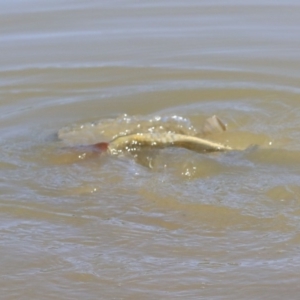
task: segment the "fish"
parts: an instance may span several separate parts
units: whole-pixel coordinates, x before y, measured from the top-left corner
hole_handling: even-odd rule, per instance
[[[102,142],[91,145],[91,147],[97,149],[101,152],[106,152],[115,156],[125,150],[129,151],[133,149],[144,147],[150,147],[160,149],[171,147],[183,148],[200,153],[219,152],[228,151],[233,149],[228,146],[201,138],[198,137],[181,134],[172,133],[168,132],[169,133],[147,133],[135,134],[120,136],[107,143],[106,142]]]
[[[139,149],[145,147],[149,147],[157,149],[161,149],[171,147],[183,148],[200,153],[221,152],[233,150],[231,147],[219,143],[213,142],[207,139],[183,134],[170,132],[161,133],[139,133],[119,136],[109,142],[102,142],[91,145],[92,148],[101,152],[105,152],[114,155],[120,154],[124,151],[130,151],[133,149]],[[202,130],[203,135],[205,136],[214,132],[221,132],[226,130],[226,125],[215,115],[205,120]]]
[[[121,155],[127,153],[133,153],[137,151],[141,151],[144,149],[154,149],[152,150],[168,148],[181,148],[200,153],[222,152],[236,150],[226,145],[212,141],[206,138],[207,135],[226,131],[226,125],[215,115],[206,119],[199,131],[201,137],[190,135],[180,132],[167,131],[165,132],[144,132],[132,133],[125,135],[120,135],[107,142],[97,142],[93,144],[72,146],[73,147],[63,147],[68,151],[74,153],[78,152],[81,153],[78,157],[82,159],[90,158],[96,155],[104,153],[111,155]]]

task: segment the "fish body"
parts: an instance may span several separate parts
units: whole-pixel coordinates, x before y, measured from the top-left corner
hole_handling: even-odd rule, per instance
[[[133,134],[124,136],[120,136],[114,139],[108,143],[99,143],[92,146],[96,147],[100,151],[105,151],[111,154],[117,154],[124,150],[128,150],[139,147],[151,147],[160,149],[170,147],[176,147],[188,149],[197,152],[203,153],[212,152],[216,152],[232,150],[232,148],[228,146],[197,137],[193,136],[186,135],[173,133],[167,132],[169,133],[151,133]]]
[[[171,147],[183,148],[200,153],[219,152],[233,150],[231,147],[205,139],[207,135],[218,132],[218,133],[226,131],[226,125],[215,115],[206,119],[200,131],[204,138],[197,137],[197,136],[167,131],[165,132],[147,132],[133,133],[126,135],[120,135],[108,142],[101,142],[90,145],[83,145],[75,147],[75,148],[88,153],[107,153],[113,155],[121,154],[124,152],[129,152],[139,150],[146,148],[161,149]],[[58,134],[61,139],[66,132],[62,129]]]

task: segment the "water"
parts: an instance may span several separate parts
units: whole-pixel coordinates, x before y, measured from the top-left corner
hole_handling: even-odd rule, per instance
[[[299,290],[300,242],[299,228],[300,212],[299,82],[300,74],[300,7],[296,1],[173,1],[55,1],[1,1],[0,24],[0,167],[0,277],[1,299],[266,299],[298,299]],[[170,129],[175,127],[191,134],[198,134],[205,119],[216,114],[227,124],[227,132],[210,135],[212,140],[247,150],[205,155],[181,149],[152,150],[126,156],[93,155],[86,157],[78,150],[66,147],[105,140],[141,127],[146,130],[154,126]],[[62,129],[69,133],[62,141],[58,139],[57,132]]]

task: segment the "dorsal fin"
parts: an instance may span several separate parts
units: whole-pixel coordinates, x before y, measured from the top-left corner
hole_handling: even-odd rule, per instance
[[[210,134],[223,132],[226,131],[226,125],[215,115],[213,115],[213,116],[206,119],[203,125],[202,130],[203,134],[206,135]]]

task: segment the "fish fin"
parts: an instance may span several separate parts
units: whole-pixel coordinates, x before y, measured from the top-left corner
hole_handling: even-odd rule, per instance
[[[206,135],[214,133],[218,133],[226,131],[226,125],[215,115],[213,115],[213,116],[206,119],[203,125],[202,130],[203,134]]]
[[[95,149],[100,152],[106,152],[108,149],[109,144],[106,142],[99,142],[101,143],[94,144],[91,146]]]

